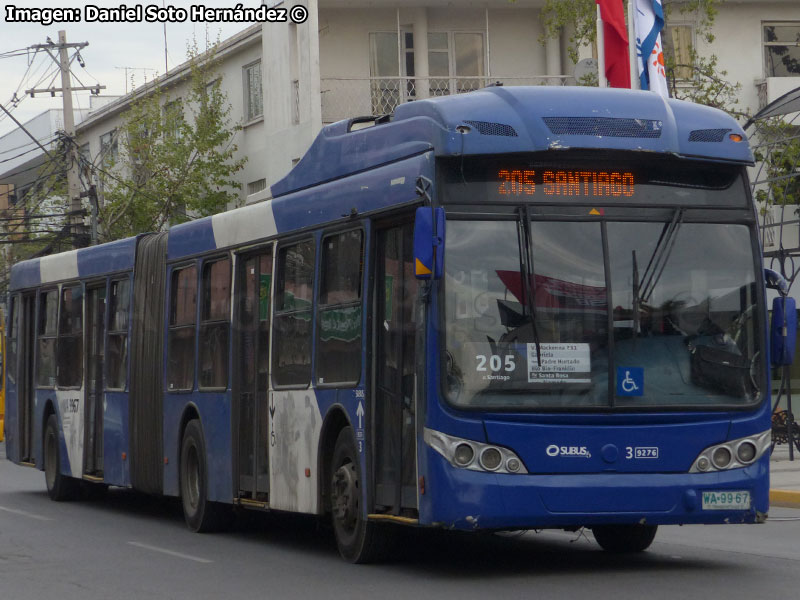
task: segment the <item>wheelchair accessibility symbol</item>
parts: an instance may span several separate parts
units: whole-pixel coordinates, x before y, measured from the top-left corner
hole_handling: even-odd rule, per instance
[[[644,369],[640,367],[629,367],[623,366],[617,368],[616,379],[617,383],[616,388],[616,392],[618,396],[642,396],[644,392]]]

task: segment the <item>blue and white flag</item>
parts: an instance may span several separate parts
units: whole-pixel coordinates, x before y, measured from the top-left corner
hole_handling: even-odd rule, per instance
[[[661,0],[635,0],[635,24],[638,70],[640,79],[641,89],[653,91],[667,98],[669,96],[664,65],[663,47],[661,41],[661,31],[664,25],[664,15]]]

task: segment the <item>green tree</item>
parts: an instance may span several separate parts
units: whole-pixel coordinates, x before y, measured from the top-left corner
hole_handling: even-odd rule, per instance
[[[756,200],[765,205],[775,205],[779,206],[800,204],[800,128],[786,122],[780,117],[773,117],[761,123],[758,129],[759,147],[755,153],[756,162],[762,165],[756,179],[763,184],[756,192]],[[795,214],[800,213],[800,209],[796,209]]]
[[[147,231],[161,230],[170,225],[220,212],[239,199],[237,191],[242,185],[233,178],[247,159],[234,159],[237,148],[234,139],[241,126],[231,123],[231,107],[221,87],[221,78],[216,77],[217,61],[214,48],[201,55],[194,42],[189,48],[190,72],[187,88],[181,99],[172,99],[161,86],[153,85],[133,102],[118,133],[119,155],[108,159],[103,164],[104,202],[100,209],[99,224],[101,241],[113,240]]]

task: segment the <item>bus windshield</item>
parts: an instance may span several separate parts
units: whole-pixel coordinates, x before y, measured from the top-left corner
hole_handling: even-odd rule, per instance
[[[669,221],[644,222],[505,219],[500,221],[448,220],[443,314],[446,344],[445,391],[448,401],[463,408],[537,409],[631,407],[705,408],[750,405],[760,399],[761,382],[757,318],[756,278],[750,230],[747,225],[685,222],[680,208]]]

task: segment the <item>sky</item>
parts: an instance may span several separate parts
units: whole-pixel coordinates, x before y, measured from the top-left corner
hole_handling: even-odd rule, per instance
[[[54,99],[48,94],[37,94],[35,98],[28,96],[12,110],[11,100],[15,92],[22,98],[26,89],[51,87],[51,81],[56,74],[53,86],[60,87],[61,80],[53,60],[44,52],[25,54],[24,50],[35,44],[45,44],[47,38],[57,42],[59,30],[65,30],[68,43],[89,41],[89,46],[80,51],[86,68],[73,61],[72,73],[86,86],[98,84],[107,86],[100,95],[121,95],[130,89],[132,76],[138,85],[165,72],[164,24],[143,22],[112,23],[84,22],[85,8],[89,4],[104,8],[136,5],[139,0],[95,0],[91,2],[74,2],[62,0],[4,0],[0,17],[0,103],[23,123],[50,108],[61,108],[63,102],[59,93]],[[186,61],[187,42],[196,38],[201,49],[205,49],[205,39],[225,39],[248,27],[251,23],[193,23],[188,18],[186,22],[166,24],[167,60],[170,69]],[[6,18],[8,5],[24,8],[81,8],[81,22],[55,23],[46,26],[39,23],[9,23]],[[210,7],[233,7],[240,2],[246,9],[261,6],[261,0],[143,0],[140,4],[184,8],[200,4]],[[77,92],[72,95],[74,108],[88,108],[90,92]],[[0,111],[0,137],[17,127],[12,120]],[[22,56],[5,56],[18,50],[23,50]],[[73,78],[73,85],[79,85]]]

